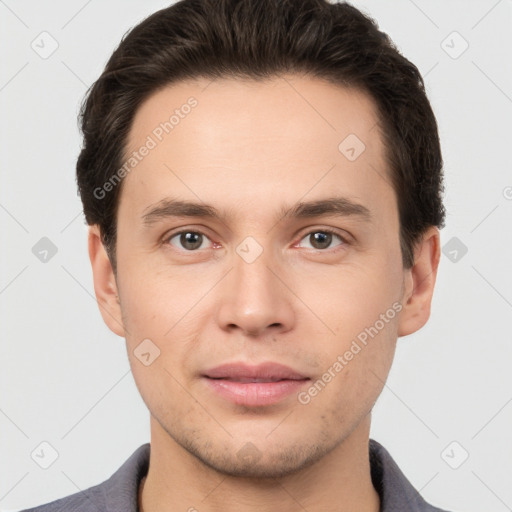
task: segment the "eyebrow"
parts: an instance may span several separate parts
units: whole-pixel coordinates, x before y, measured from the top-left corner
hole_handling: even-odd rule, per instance
[[[369,209],[363,205],[344,197],[332,197],[308,202],[300,202],[289,208],[283,206],[277,218],[293,218],[300,219],[324,216],[354,217],[365,222],[371,222],[373,217]],[[142,216],[143,225],[149,227],[161,220],[174,217],[202,217],[216,219],[224,223],[227,217],[226,213],[221,213],[213,206],[203,203],[166,198],[146,208]]]

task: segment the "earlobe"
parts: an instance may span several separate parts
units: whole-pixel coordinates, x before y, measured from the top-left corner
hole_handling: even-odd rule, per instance
[[[415,261],[413,267],[405,272],[404,290],[402,301],[403,308],[400,317],[398,331],[398,336],[405,336],[413,333],[420,329],[428,321],[440,257],[440,235],[438,227],[432,226],[426,230],[415,251]]]
[[[88,250],[92,268],[95,294],[100,311],[104,321],[112,332],[122,337],[126,336],[122,318],[122,314],[118,294],[117,284],[110,260],[101,240],[100,230],[98,225],[91,225],[88,231]]]

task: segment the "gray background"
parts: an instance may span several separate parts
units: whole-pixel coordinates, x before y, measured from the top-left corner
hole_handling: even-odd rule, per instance
[[[123,339],[112,334],[104,325],[95,300],[86,243],[86,231],[73,173],[80,144],[76,120],[78,105],[87,87],[96,79],[124,32],[154,11],[169,4],[163,1],[0,1],[0,95],[1,157],[0,224],[2,232],[0,290],[1,365],[0,372],[0,508],[4,511],[19,510],[76,492],[107,479],[140,444],[149,441],[149,415],[132,379]],[[428,93],[439,123],[445,162],[447,225],[441,234],[444,247],[430,322],[418,333],[400,339],[391,375],[374,411],[372,437],[384,444],[413,484],[431,503],[466,512],[512,510],[512,377],[510,372],[512,309],[512,176],[510,159],[512,99],[512,0],[353,1],[374,17],[425,77]],[[47,244],[49,238],[58,252],[39,253]],[[40,443],[48,442],[59,456],[51,465],[51,449]],[[47,56],[54,41],[59,47]],[[45,457],[30,456],[43,450]]]

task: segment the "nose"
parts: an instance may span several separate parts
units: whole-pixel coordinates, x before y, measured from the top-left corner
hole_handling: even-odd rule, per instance
[[[285,332],[291,329],[295,320],[295,314],[292,303],[293,295],[286,285],[286,279],[275,262],[270,260],[264,251],[255,261],[249,262],[235,253],[233,268],[223,281],[219,306],[217,312],[219,325],[222,329],[230,331],[240,330],[244,335],[255,337]]]

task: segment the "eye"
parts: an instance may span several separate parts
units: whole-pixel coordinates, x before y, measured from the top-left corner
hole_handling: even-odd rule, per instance
[[[178,249],[188,252],[193,252],[198,250],[207,248],[210,240],[206,235],[200,232],[191,230],[184,230],[173,234],[166,238],[166,242]],[[318,250],[323,250],[348,244],[347,240],[335,231],[327,229],[318,229],[307,234],[301,240],[305,240],[310,244],[305,246],[311,249]],[[337,238],[341,242],[332,246],[333,241]],[[297,245],[301,246],[300,241]]]
[[[329,249],[334,238],[338,238],[341,242],[335,246],[344,245],[348,243],[343,237],[334,231],[326,229],[322,229],[320,230],[316,230],[309,233],[304,237],[300,240],[307,240],[310,244],[309,248],[319,250]]]
[[[184,249],[188,252],[206,248],[208,239],[203,233],[198,232],[189,230],[190,231],[183,231],[176,233],[171,236],[167,238],[167,242],[179,249]],[[206,246],[203,244],[206,243]]]

